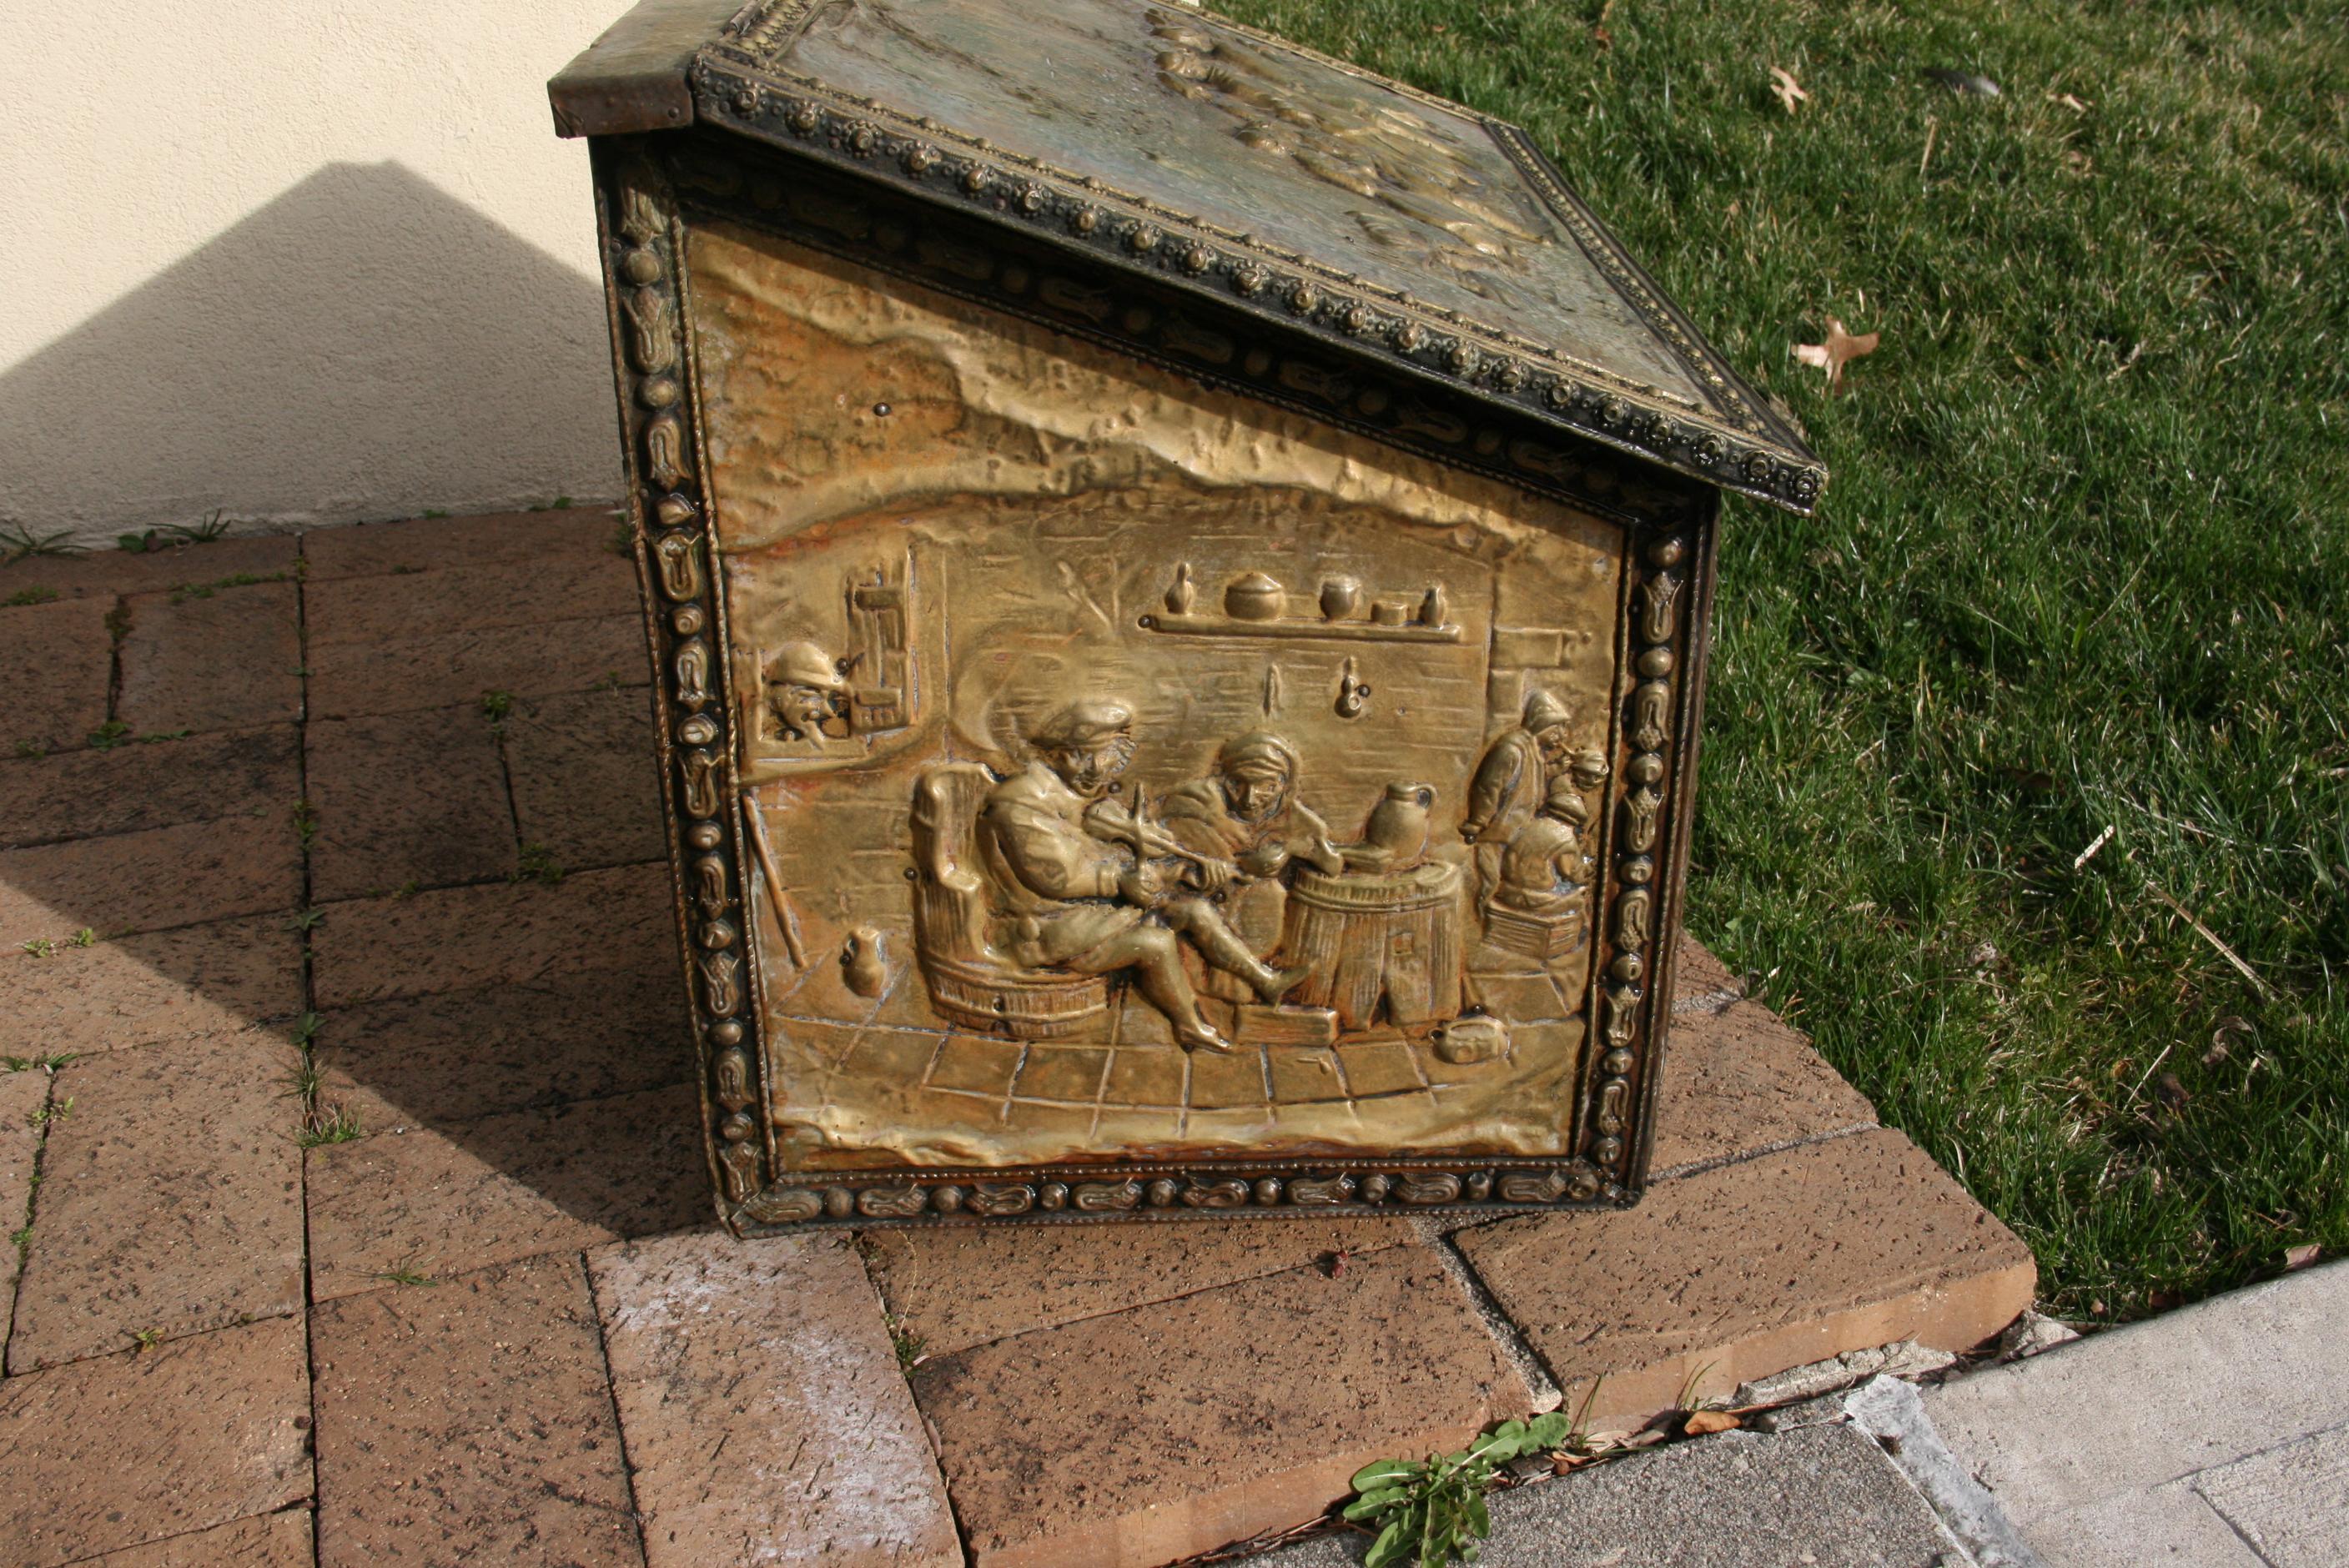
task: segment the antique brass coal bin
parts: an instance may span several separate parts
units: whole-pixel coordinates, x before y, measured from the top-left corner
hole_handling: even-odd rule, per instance
[[[659,740],[713,1181],[737,1229],[889,1221],[939,1224],[1609,1205],[1637,1196],[1648,1161],[1692,810],[1718,494],[1730,490],[1804,512],[1825,477],[1795,432],[1729,370],[1516,129],[1205,14],[1148,0],[652,1],[627,16],[551,85],[559,129],[589,138],[633,520],[657,666]]]

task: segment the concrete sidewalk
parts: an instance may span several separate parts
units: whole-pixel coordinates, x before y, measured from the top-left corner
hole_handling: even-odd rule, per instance
[[[2255,1286],[1927,1391],[1923,1404],[1935,1428],[2053,1568],[2337,1568],[2349,1562],[2349,1357],[2341,1329],[2349,1317],[2349,1263],[2335,1263]]]
[[[2337,1568],[2349,1562],[2349,1372],[2337,1327],[2349,1314],[2349,1262],[2292,1275],[1921,1390],[1889,1377],[1755,1418],[1760,1428],[1680,1443],[1495,1495],[1482,1568]],[[1352,1568],[1371,1539],[1350,1532],[1300,1542],[1251,1559],[1255,1568]]]

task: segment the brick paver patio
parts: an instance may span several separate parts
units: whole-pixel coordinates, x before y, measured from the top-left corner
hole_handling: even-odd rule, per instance
[[[571,511],[401,523],[0,568],[0,1205],[16,1236],[0,1401],[0,1563],[1158,1563],[1315,1514],[1367,1459],[1451,1445],[1481,1423],[1601,1387],[1593,1408],[1615,1425],[1785,1367],[1906,1336],[1961,1348],[1997,1330],[2031,1299],[2029,1254],[1700,951],[1685,955],[1652,1194],[1633,1212],[1506,1219],[1462,1229],[1403,1218],[730,1242],[712,1223],[668,907],[635,580],[605,512]],[[1122,1102],[1207,1108],[1201,1082],[1153,1090],[1148,1042],[1120,1057],[1057,1065],[1036,1096],[977,1054],[978,1093],[1109,1117]],[[1263,1059],[1235,1101],[1265,1113],[1315,1093],[1317,1064]],[[320,1109],[357,1136],[304,1148],[304,1074]],[[1426,1063],[1393,1062],[1393,1092],[1427,1093]],[[927,1039],[939,1093],[963,1070]]]

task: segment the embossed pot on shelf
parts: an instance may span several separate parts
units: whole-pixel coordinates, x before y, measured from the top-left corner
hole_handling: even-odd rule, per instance
[[[1229,584],[1225,593],[1225,609],[1233,618],[1250,621],[1268,621],[1279,617],[1286,606],[1286,593],[1279,582],[1263,572],[1247,573]]]
[[[729,1226],[973,1225],[1453,1211],[1500,1213],[1629,1202],[1645,1182],[1687,854],[1716,519],[1729,491],[1806,512],[1824,477],[1795,431],[1723,363],[1516,129],[1214,16],[1152,0],[654,0],[623,18],[550,86],[558,129],[586,139],[626,459],[626,513],[648,614],[664,798],[707,1174],[650,1170],[643,1181],[709,1181]],[[1340,1072],[1222,1073],[1275,1048],[1303,1062],[1404,1055],[1442,1103]],[[1069,80],[1096,87],[1082,115],[1063,108]]]
[[[1358,613],[1362,601],[1362,587],[1358,579],[1339,574],[1325,580],[1321,586],[1319,597],[1319,605],[1324,618],[1333,622],[1350,620]]]

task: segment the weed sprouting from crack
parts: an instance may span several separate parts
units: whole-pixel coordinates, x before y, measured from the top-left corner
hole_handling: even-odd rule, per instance
[[[560,884],[566,873],[551,849],[541,844],[526,842],[520,847],[517,870],[508,878],[512,882],[532,882],[549,886]]]

